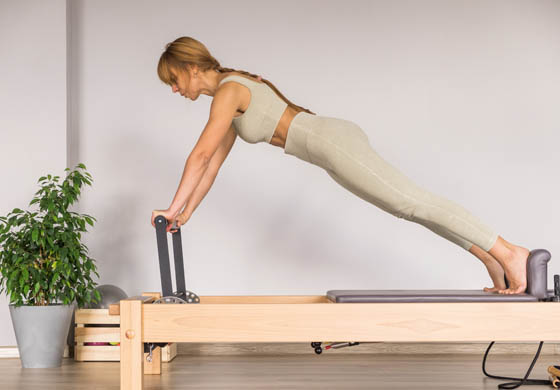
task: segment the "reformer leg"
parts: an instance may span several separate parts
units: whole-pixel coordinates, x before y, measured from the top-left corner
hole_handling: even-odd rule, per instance
[[[161,374],[161,360],[162,348],[169,344],[166,343],[143,343],[144,347],[144,358],[143,362],[144,366],[144,375],[153,374],[157,375]],[[151,297],[156,300],[161,298],[161,293],[157,292],[146,292],[141,294],[144,297]]]
[[[142,300],[120,300],[120,307],[120,390],[143,390],[143,357],[144,355],[142,339]]]

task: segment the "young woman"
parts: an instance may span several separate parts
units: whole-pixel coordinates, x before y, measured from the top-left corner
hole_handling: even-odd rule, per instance
[[[322,168],[339,184],[361,198],[393,215],[422,225],[468,251],[481,260],[487,268],[495,287],[483,291],[505,294],[523,293],[526,288],[526,266],[529,250],[506,241],[476,217],[456,203],[423,189],[379,156],[369,143],[368,137],[360,127],[351,121],[318,115],[289,101],[267,80],[245,71],[222,67],[202,43],[191,37],[181,37],[168,44],[158,63],[158,77],[172,87],[172,92],[195,101],[201,93],[213,97],[208,121],[186,162],[179,187],[169,208],[165,210],[154,210],[152,214],[152,226],[157,215],[163,215],[170,223],[175,222],[178,227],[185,224],[210,188],[221,166],[238,136],[250,143],[266,142],[284,149],[285,153]],[[507,288],[504,275],[509,283]]]

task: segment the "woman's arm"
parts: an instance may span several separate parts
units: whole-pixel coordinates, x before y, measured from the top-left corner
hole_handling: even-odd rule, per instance
[[[176,193],[171,204],[168,209],[172,215],[177,215],[183,207],[201,181],[209,166],[208,160],[202,157],[190,154],[192,155],[187,159],[181,180]]]
[[[208,167],[200,183],[186,204],[185,208],[182,212],[184,219],[188,220],[206,195],[213,184],[221,166],[229,153],[236,139],[237,135],[233,126],[233,124],[224,138],[224,140],[212,158]]]
[[[232,124],[224,138],[222,143],[212,157],[206,169],[200,182],[189,198],[185,207],[182,212],[184,220],[188,220],[194,211],[206,195],[213,184],[221,166],[229,153],[237,137],[234,127]]]
[[[186,206],[181,213],[185,221],[189,219],[200,203],[204,198],[213,184],[217,175],[218,171],[210,168],[208,168],[205,173],[201,181],[187,202]]]

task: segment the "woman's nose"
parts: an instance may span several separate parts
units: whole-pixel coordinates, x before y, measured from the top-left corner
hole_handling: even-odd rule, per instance
[[[175,84],[174,86],[173,84],[172,89],[173,94],[174,93],[178,91],[178,89]]]

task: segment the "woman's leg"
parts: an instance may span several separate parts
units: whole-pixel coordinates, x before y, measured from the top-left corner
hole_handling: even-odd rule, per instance
[[[438,231],[438,235],[445,231],[445,238],[458,237],[464,242],[473,243],[487,251],[494,246],[498,236],[493,230],[468,211],[456,203],[421,188],[391,165],[384,160],[368,145],[355,145],[350,151],[338,147],[332,153],[337,155],[331,159],[332,166],[325,168],[327,173],[341,185],[361,198],[396,216]],[[458,244],[466,250],[470,249],[467,245]]]
[[[503,268],[495,258],[489,253],[483,250],[479,247],[467,241],[447,230],[440,229],[437,225],[429,223],[425,223],[424,226],[433,231],[433,232],[467,250],[481,261],[485,266],[493,283],[493,288],[484,287],[482,291],[489,292],[498,292],[507,288],[504,277],[505,273]]]
[[[350,122],[335,121],[335,126],[325,126],[311,134],[307,140],[307,149],[311,162],[324,168],[331,177],[344,187],[363,199],[398,217],[420,224],[470,251],[470,243],[493,256],[502,267],[510,283],[510,288],[498,292],[503,293],[518,293],[526,290],[526,261],[529,253],[528,249],[509,244],[478,218],[457,203],[435,194],[420,187],[377,154],[360,128]]]
[[[379,156],[370,146],[368,136],[357,124],[343,119],[313,115],[301,112],[293,118],[289,129],[284,152],[325,169],[344,187],[368,202],[395,216],[415,222],[437,231],[444,237],[451,237],[466,250],[472,252],[465,242],[471,243],[494,257],[503,268],[511,287],[506,290],[500,290],[501,294],[523,292],[526,287],[526,263],[529,252],[526,248],[518,247],[508,243],[480,220],[458,204],[423,189],[418,186],[398,170]],[[458,239],[465,240],[462,245]]]
[[[423,226],[424,226],[440,236],[452,242],[471,253],[480,260],[486,267],[494,286],[491,288],[485,287],[483,290],[487,292],[497,292],[506,289],[506,286],[504,276],[504,270],[494,257],[474,244],[460,237],[448,230],[439,228],[436,224],[426,221],[425,220]],[[344,185],[336,175],[334,172],[327,170],[325,171],[338,183],[344,187]]]
[[[437,225],[430,223],[424,223],[424,226],[433,231],[433,232],[467,250],[481,261],[486,268],[493,283],[493,288],[485,287],[484,286],[483,291],[488,292],[498,292],[507,288],[504,277],[505,275],[504,270],[497,260],[490,254],[479,247],[467,241],[447,230],[440,229]]]

